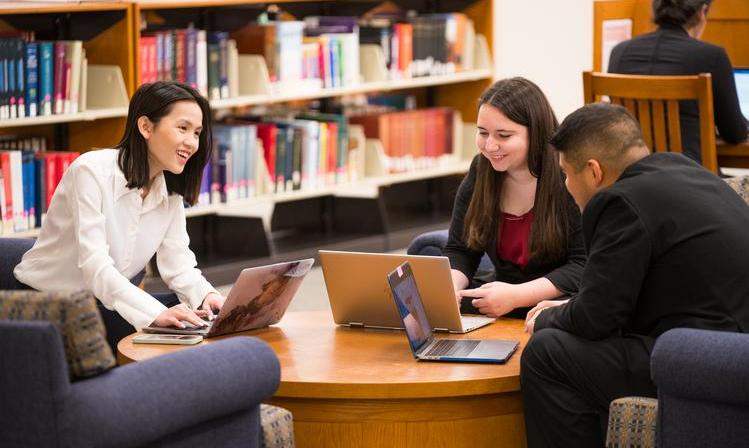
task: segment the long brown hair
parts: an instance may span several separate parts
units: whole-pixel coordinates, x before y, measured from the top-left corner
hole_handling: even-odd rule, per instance
[[[479,107],[486,104],[496,108],[512,121],[528,128],[528,149],[527,162],[530,173],[538,179],[534,203],[534,220],[531,227],[530,240],[531,256],[547,262],[559,260],[566,255],[569,223],[567,216],[569,205],[557,154],[547,142],[558,126],[558,122],[546,97],[536,84],[526,79],[517,77],[498,81],[481,94]],[[495,234],[499,238],[500,199],[505,173],[495,171],[485,157],[479,154],[473,192],[464,223],[464,239],[470,249],[483,250]]]

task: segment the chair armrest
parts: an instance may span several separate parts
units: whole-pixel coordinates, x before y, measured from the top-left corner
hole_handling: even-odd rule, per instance
[[[610,405],[606,446],[610,448],[617,447],[655,447],[656,427],[658,404],[657,399],[640,397],[627,397],[612,401]]]
[[[673,329],[663,334],[657,339],[651,358],[651,367],[652,377],[659,390],[659,394],[666,394],[696,400],[706,400],[726,403],[745,404],[749,402],[749,365],[746,361],[749,357],[749,334],[689,329]]]
[[[86,440],[92,444],[104,443],[108,446],[140,446],[198,424],[257,407],[261,401],[274,393],[278,386],[280,377],[280,366],[274,353],[262,340],[246,337],[235,337],[118,368],[98,377],[73,384],[72,396],[66,412],[72,427],[82,428],[80,434],[75,434],[73,442]]]

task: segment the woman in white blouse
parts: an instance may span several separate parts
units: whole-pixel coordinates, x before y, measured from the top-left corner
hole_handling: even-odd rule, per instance
[[[116,148],[91,151],[79,156],[64,175],[54,194],[37,241],[13,272],[19,281],[39,291],[60,291],[89,290],[99,299],[110,345],[133,331],[149,325],[185,327],[183,322],[198,324],[222,307],[224,299],[196,268],[196,259],[189,245],[183,201],[193,205],[198,197],[203,170],[212,152],[210,107],[207,101],[193,88],[177,82],[159,82],[144,85],[136,91],[130,103],[124,136]],[[138,275],[155,253],[161,278],[177,296],[163,303],[131,283],[130,279]]]

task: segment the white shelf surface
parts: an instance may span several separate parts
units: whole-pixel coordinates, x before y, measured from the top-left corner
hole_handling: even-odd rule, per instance
[[[492,78],[492,71],[488,69],[465,71],[447,75],[420,77],[379,82],[366,82],[355,86],[338,88],[325,88],[302,91],[291,91],[278,94],[262,95],[249,95],[210,101],[211,107],[215,109],[222,109],[294,101],[306,100],[366,93],[398,90],[459,83],[474,81]]]
[[[0,121],[0,128],[4,128],[43,125],[84,121],[92,121],[101,119],[127,116],[128,111],[128,107],[116,107],[118,108],[92,109],[73,114],[63,114],[12,119],[7,119]]]

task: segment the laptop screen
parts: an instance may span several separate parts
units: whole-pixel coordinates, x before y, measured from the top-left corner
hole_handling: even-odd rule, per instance
[[[744,69],[737,69],[734,71],[736,84],[738,97],[741,110],[745,118],[749,121],[749,67]]]
[[[390,274],[388,278],[396,305],[399,313],[403,321],[412,351],[415,353],[428,341],[431,335],[431,327],[428,321],[410,265],[406,262],[397,268]]]

